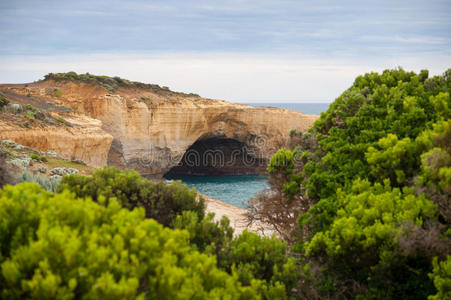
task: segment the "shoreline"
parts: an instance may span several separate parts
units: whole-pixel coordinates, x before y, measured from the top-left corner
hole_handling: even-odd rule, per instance
[[[207,196],[198,192],[198,195],[203,197],[205,199],[206,209],[206,213],[215,213],[214,221],[221,221],[222,216],[226,216],[230,221],[230,225],[234,230],[234,234],[235,236],[240,234],[246,229],[251,232],[259,234],[261,236],[271,236],[275,232],[267,224],[255,223],[248,227],[248,223],[246,215],[246,209],[238,207],[233,205]]]

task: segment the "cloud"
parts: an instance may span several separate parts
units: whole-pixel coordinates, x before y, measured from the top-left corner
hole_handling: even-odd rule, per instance
[[[408,70],[418,71],[425,68],[429,69],[432,74],[440,74],[446,70],[442,61],[451,61],[451,57],[436,56],[432,54],[426,57],[413,56],[368,62],[354,59],[315,58],[294,53],[281,56],[270,54],[248,53],[197,53],[193,52],[181,53],[135,53],[122,54],[103,53],[80,55],[32,56],[0,58],[0,82],[28,82],[36,80],[51,72],[65,72],[70,71],[122,77],[127,79],[169,86],[172,90],[197,93],[205,97],[241,102],[327,102],[332,101],[351,85],[356,76],[371,71],[381,71],[387,68],[394,68],[401,66]]]
[[[239,101],[330,101],[351,85],[355,76],[372,70],[378,71],[399,66],[418,71],[422,68],[430,69],[434,73],[442,73],[448,66],[442,64],[451,61],[451,7],[446,0],[413,0],[408,3],[390,0],[370,1],[344,0],[339,2],[330,0],[224,0],[220,1],[208,0],[187,1],[179,0],[129,0],[81,0],[75,1],[17,0],[13,1],[0,1],[0,82],[21,82],[34,80],[49,72],[68,71],[87,72],[110,75],[118,75],[130,79],[167,85],[176,90],[199,93],[204,96]]]
[[[450,41],[442,37],[424,36],[411,36],[407,37],[397,36],[363,36],[360,40],[366,41],[389,42],[401,43],[405,43],[412,44],[410,43],[423,44],[443,44],[450,43]]]

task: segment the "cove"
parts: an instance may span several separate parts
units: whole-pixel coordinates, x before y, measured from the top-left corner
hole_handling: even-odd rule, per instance
[[[207,176],[179,175],[169,174],[164,177],[169,180],[180,180],[190,188],[195,188],[198,192],[210,197],[245,209],[249,200],[258,193],[268,187],[266,176],[258,175],[249,175]]]

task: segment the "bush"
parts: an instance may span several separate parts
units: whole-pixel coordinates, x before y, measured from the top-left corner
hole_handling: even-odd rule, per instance
[[[106,167],[103,169],[97,170],[89,177],[77,174],[63,177],[58,192],[67,189],[73,192],[79,197],[91,197],[95,202],[101,197],[105,197],[107,201],[111,198],[116,198],[122,206],[131,210],[136,207],[144,207],[147,218],[153,218],[163,225],[168,226],[174,221],[177,215],[181,215],[183,211],[194,211],[201,220],[204,216],[204,209],[205,207],[203,198],[197,199],[197,194],[194,189],[190,190],[185,186],[178,182],[167,185],[163,182],[155,183],[141,177],[136,171],[132,170],[120,171],[112,167]]]
[[[54,95],[57,97],[61,97],[62,96],[62,92],[60,90],[56,89],[54,91]]]
[[[339,209],[330,229],[316,234],[311,241],[305,244],[305,253],[312,257],[327,257],[328,270],[340,270],[342,278],[354,278],[359,282],[363,282],[368,287],[367,296],[371,297],[388,299],[395,294],[408,295],[414,288],[417,296],[424,299],[431,292],[432,286],[428,279],[427,275],[430,264],[427,253],[413,253],[407,255],[401,251],[398,245],[398,240],[407,224],[422,226],[425,220],[434,216],[436,212],[436,206],[423,195],[415,196],[413,189],[400,190],[391,188],[387,179],[385,185],[377,184],[373,186],[367,181],[354,181],[352,193],[338,191]],[[339,287],[341,282],[334,282]],[[386,286],[390,282],[397,282]]]
[[[56,118],[56,120],[64,124],[68,124],[68,123],[64,118],[59,116],[59,117]]]
[[[297,268],[294,259],[287,256],[287,252],[286,244],[276,237],[263,237],[245,230],[243,233],[233,240],[218,262],[221,267],[230,272],[237,275],[240,282],[244,285],[249,285],[256,280],[260,281],[259,288],[259,293],[263,295],[265,299],[285,298],[285,295],[290,294],[297,283]]]
[[[437,290],[437,294],[429,297],[427,299],[432,300],[451,299],[451,256],[448,255],[446,260],[442,261],[443,262],[438,262],[437,258],[434,258],[433,263],[433,271],[430,275],[431,280],[432,279]]]
[[[19,182],[30,182],[38,184],[40,186],[44,189],[50,192],[56,192],[58,184],[59,184],[60,180],[58,179],[43,177],[38,176],[40,175],[32,175],[30,172],[26,171],[21,174],[22,175],[18,178]]]
[[[112,199],[116,199],[124,207],[131,209],[138,207],[144,207],[146,218],[152,218],[164,225],[177,229],[186,229],[189,233],[189,240],[192,249],[207,254],[215,254],[218,260],[218,266],[237,278],[242,286],[254,287],[256,292],[265,299],[286,298],[295,282],[294,261],[286,257],[286,244],[275,238],[261,238],[257,235],[246,232],[233,240],[233,230],[229,225],[229,220],[224,216],[218,223],[213,220],[215,214],[210,214],[204,217],[204,206],[203,199],[197,200],[196,192],[177,182],[167,185],[163,182],[153,183],[143,178],[134,170],[120,171],[114,168],[104,168],[93,173],[92,177],[77,175],[64,176],[57,191],[69,190],[75,193],[78,197],[91,197],[96,201],[102,198],[106,205]]]
[[[230,227],[230,222],[228,218],[224,216],[219,222],[215,222],[213,213],[209,214],[200,220],[198,215],[194,212],[190,211],[183,211],[181,215],[178,215],[171,226],[172,228],[181,229],[186,229],[190,234],[190,242],[195,249],[205,253],[215,254],[219,258],[222,256],[224,251],[229,247],[233,237],[233,228]]]
[[[301,261],[315,270],[300,282],[313,282],[318,297],[353,298],[360,296],[389,299],[404,298],[424,298],[433,291],[432,281],[426,275],[432,271],[432,255],[443,259],[450,247],[450,232],[451,150],[450,146],[451,69],[440,76],[429,78],[426,70],[417,74],[399,69],[376,73],[370,73],[357,77],[352,86],[336,99],[308,132],[301,135],[292,132],[290,144],[292,151],[282,149],[273,156],[269,166],[271,189],[264,197],[257,197],[253,203],[257,215],[278,218],[272,206],[300,207],[296,236],[281,235],[295,245],[291,250],[300,252]],[[283,217],[278,224],[293,223],[289,218]],[[311,275],[317,275],[316,281]]]
[[[144,212],[141,208],[131,211],[124,210],[115,200],[110,199],[107,205],[100,205],[88,199],[75,199],[72,193],[51,194],[43,190],[36,185],[27,183],[5,188],[0,194],[0,282],[0,298],[7,299],[35,298],[40,299],[71,299],[75,298],[92,299],[130,299],[134,298],[167,299],[185,299],[189,298],[210,299],[216,298],[245,299],[257,298],[254,287],[243,287],[231,276],[217,268],[215,258],[192,250],[188,244],[188,232],[164,228],[154,220],[144,219]],[[99,198],[99,203],[103,204],[106,200]]]
[[[42,157],[40,155],[33,153],[29,153],[28,156],[35,160],[40,161],[42,160]]]
[[[9,104],[9,102],[4,96],[0,94],[0,109],[1,109],[8,104]]]

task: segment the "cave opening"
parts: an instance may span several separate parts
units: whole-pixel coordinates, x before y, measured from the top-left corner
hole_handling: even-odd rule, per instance
[[[187,149],[178,165],[171,168],[165,176],[167,178],[175,177],[179,175],[196,175],[200,176],[215,175],[248,175],[261,174],[265,173],[267,163],[266,159],[258,156],[255,148],[250,147],[246,144],[235,139],[219,137],[211,137],[198,140]]]

